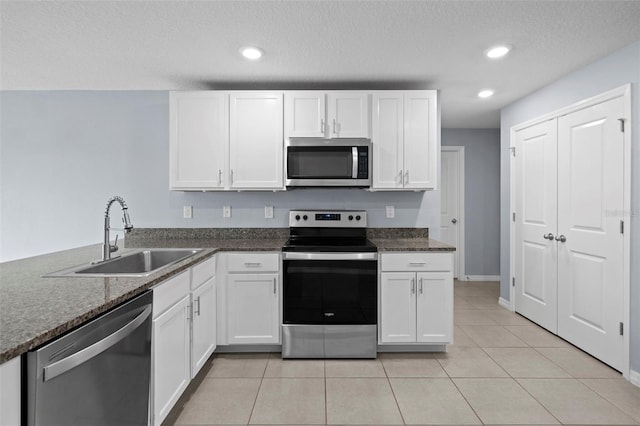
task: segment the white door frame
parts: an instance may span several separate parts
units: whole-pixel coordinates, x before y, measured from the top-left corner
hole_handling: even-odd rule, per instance
[[[618,97],[624,97],[624,121],[625,131],[623,135],[624,141],[624,180],[623,184],[624,209],[622,217],[626,225],[623,240],[624,253],[623,258],[623,319],[625,332],[623,338],[623,362],[622,374],[628,381],[630,377],[630,264],[631,260],[630,251],[631,194],[631,84],[626,84],[615,89],[578,102],[539,117],[511,127],[509,152],[510,162],[510,218],[510,288],[509,309],[515,312],[515,292],[513,283],[515,279],[515,223],[513,219],[516,209],[515,200],[516,196],[515,173],[516,164],[515,157],[512,153],[515,149],[515,133],[520,130],[543,121],[562,116],[603,102]]]
[[[458,279],[462,281],[466,280],[465,267],[465,146],[441,146],[441,151],[456,152],[458,159],[458,182],[459,186],[458,197],[458,243],[457,247],[458,257],[458,270],[456,271]]]

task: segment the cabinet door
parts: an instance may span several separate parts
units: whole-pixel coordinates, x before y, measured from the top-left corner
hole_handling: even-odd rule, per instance
[[[381,287],[380,298],[381,312],[380,317],[380,337],[381,343],[386,343],[397,342],[404,343],[416,341],[416,274],[409,272],[395,272],[391,273],[381,273]]]
[[[391,189],[402,188],[403,170],[403,141],[404,137],[403,112],[403,92],[380,92],[373,94],[373,117],[372,130],[373,164],[372,189]]]
[[[202,91],[198,92],[170,92],[170,189],[219,189],[224,187],[226,148],[228,144],[227,105],[227,94],[220,92]]]
[[[339,92],[330,92],[328,95],[328,117],[329,137],[334,138],[369,138],[369,96],[367,93],[349,92]]]
[[[153,411],[154,415],[153,424],[159,426],[170,411],[190,382],[190,341],[189,296],[186,296],[168,310],[153,321],[153,369]]]
[[[439,155],[439,127],[437,107],[437,91],[407,91],[404,97],[404,168],[403,185],[405,189],[435,189],[437,182],[437,171]]]
[[[284,108],[285,138],[296,137],[325,137],[326,125],[325,93],[314,91],[291,91],[284,94]]]
[[[453,279],[451,271],[446,273],[417,273],[417,341],[427,343],[451,343],[453,335]]]
[[[18,356],[0,365],[0,394],[3,398],[0,398],[0,425],[7,426],[21,426],[21,358]]]
[[[254,93],[243,93],[230,94],[230,148],[229,161],[230,169],[229,176],[231,189],[284,189],[283,170],[283,96],[281,92],[275,93],[258,92]]]
[[[216,345],[215,337],[216,333],[216,310],[215,277],[213,277],[198,288],[192,292],[192,329],[191,352],[191,378],[194,378],[208,359],[215,349]]]
[[[267,343],[280,343],[279,282],[277,274],[228,274],[227,296],[228,304],[227,310],[228,320],[228,344]]]

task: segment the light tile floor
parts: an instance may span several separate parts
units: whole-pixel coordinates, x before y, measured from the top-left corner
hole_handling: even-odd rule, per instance
[[[640,425],[640,389],[623,379],[619,373],[522,317],[498,306],[499,287],[495,282],[455,282],[454,344],[449,346],[447,353],[380,353],[376,360],[282,360],[279,353],[265,354],[221,354],[213,356],[169,415],[163,426],[273,424],[416,425],[545,424]]]

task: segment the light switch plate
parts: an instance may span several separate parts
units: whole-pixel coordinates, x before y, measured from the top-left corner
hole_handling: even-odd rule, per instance
[[[193,216],[193,210],[192,206],[184,206],[183,209],[183,218],[187,219],[191,219]]]
[[[230,218],[231,216],[231,206],[223,206],[223,218]]]
[[[274,211],[274,207],[272,206],[265,206],[264,217],[267,219],[272,219],[273,217]]]
[[[395,206],[386,206],[386,218],[394,218],[395,216]]]

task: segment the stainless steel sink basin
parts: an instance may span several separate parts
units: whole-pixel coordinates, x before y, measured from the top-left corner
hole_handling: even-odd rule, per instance
[[[81,277],[107,277],[111,276],[130,277],[143,277],[151,274],[196,254],[202,251],[202,249],[149,249],[147,250],[140,250],[106,261],[88,265],[84,264],[58,271],[45,275],[45,277],[68,277],[72,276]]]

